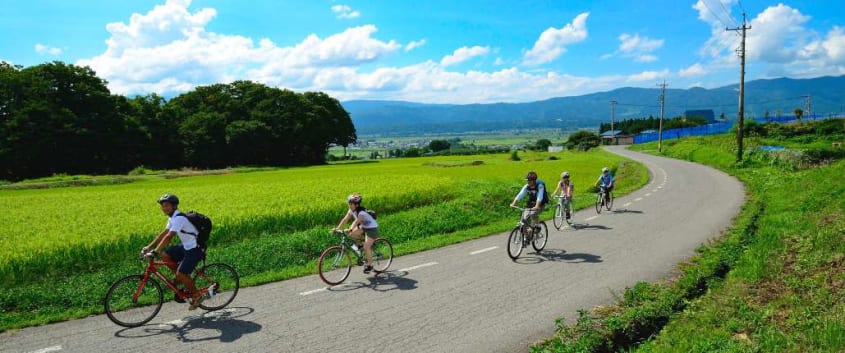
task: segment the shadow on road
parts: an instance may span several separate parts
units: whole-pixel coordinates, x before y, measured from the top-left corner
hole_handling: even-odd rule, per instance
[[[574,229],[575,230],[609,230],[614,229],[603,225],[595,224],[591,224],[585,223],[581,224],[577,223],[573,223],[570,227]]]
[[[599,263],[603,261],[599,255],[583,253],[568,253],[564,250],[547,249],[537,253],[529,253],[528,256],[523,256],[513,261],[520,264],[535,264],[545,262],[555,262],[578,263]]]
[[[395,290],[411,290],[417,288],[417,281],[407,277],[408,271],[387,271],[366,278],[366,282],[358,281],[339,286],[327,288],[330,291],[335,291],[339,292],[359,289],[364,288],[369,288],[375,291],[384,292]]]
[[[138,327],[122,329],[116,332],[114,336],[124,338],[141,338],[159,335],[173,335],[179,340],[185,342],[192,342],[216,340],[222,342],[233,342],[246,334],[260,331],[263,327],[255,322],[241,320],[237,318],[253,313],[255,309],[244,307],[233,307],[186,317],[179,321],[159,324],[150,324]]]
[[[615,213],[628,213],[643,214],[644,212],[639,210],[623,209],[616,209],[610,212]]]

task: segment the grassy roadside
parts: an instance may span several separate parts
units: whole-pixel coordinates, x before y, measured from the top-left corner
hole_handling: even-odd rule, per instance
[[[515,214],[506,206],[517,192],[520,177],[526,170],[535,169],[545,176],[556,175],[564,167],[587,181],[605,165],[616,166],[620,181],[618,190],[621,194],[637,189],[647,182],[647,172],[641,164],[625,161],[621,157],[597,150],[584,153],[563,154],[565,160],[551,160],[546,153],[525,154],[520,162],[507,161],[507,156],[484,156],[488,161],[475,167],[443,168],[424,164],[429,160],[451,165],[462,159],[474,161],[477,157],[457,157],[410,160],[397,167],[415,175],[428,169],[423,182],[402,177],[403,183],[426,182],[438,190],[412,189],[407,185],[395,186],[396,195],[384,195],[368,205],[379,211],[380,229],[392,240],[397,255],[408,254],[505,231],[514,224]],[[33,260],[24,259],[8,265],[0,274],[8,284],[0,294],[0,331],[81,317],[102,312],[102,296],[112,281],[125,275],[140,272],[142,264],[133,258],[138,249],[149,241],[151,236],[135,235],[95,242],[92,235],[85,246],[55,248],[45,245],[45,255]],[[313,206],[294,215],[252,216],[246,215],[230,221],[217,223],[209,252],[209,262],[226,262],[237,267],[243,285],[255,285],[314,273],[316,269],[314,262],[324,248],[336,241],[327,231],[343,212],[342,203],[338,202],[339,209],[332,208],[321,216]],[[295,179],[314,180],[315,174],[350,174],[361,178],[378,173],[389,173],[393,180],[398,179],[388,163],[373,163],[297,169],[293,168],[281,177],[273,175],[272,179],[294,179],[291,175],[304,175]],[[14,190],[0,196],[22,198],[17,202],[39,201],[27,195],[65,192],[102,193],[104,188],[130,188],[144,191],[148,188],[162,189],[161,180],[150,186],[143,181],[132,185],[46,190]],[[180,191],[211,184],[217,194],[223,193],[222,184],[235,182],[247,176],[224,175],[175,181],[187,184]],[[235,208],[257,203],[255,196],[274,182],[255,172],[252,177],[259,178],[265,188],[251,191],[252,198],[225,206]],[[434,185],[429,174],[455,181]],[[591,197],[580,197],[578,205],[585,207]],[[75,209],[69,202],[62,207],[70,212]],[[45,238],[26,237],[29,242],[41,241]],[[83,220],[93,217],[87,215],[72,215]],[[576,197],[588,190],[576,190]]]
[[[555,337],[533,347],[532,352],[600,352],[623,351],[652,352],[845,352],[845,216],[845,184],[841,180],[845,167],[840,153],[813,153],[817,146],[830,146],[830,140],[841,140],[841,136],[814,138],[803,136],[785,139],[751,138],[746,141],[748,148],[744,163],[735,165],[732,135],[706,137],[666,142],[663,155],[711,165],[739,178],[747,185],[748,199],[733,227],[716,242],[700,248],[697,255],[687,263],[679,264],[679,276],[660,283],[640,283],[626,290],[616,305],[582,311],[573,325],[559,319]],[[793,153],[764,153],[755,148],[762,145],[786,145]],[[635,149],[656,153],[654,144],[645,144]]]

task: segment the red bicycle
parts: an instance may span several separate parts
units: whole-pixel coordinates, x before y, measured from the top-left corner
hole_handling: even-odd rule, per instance
[[[126,327],[135,327],[143,325],[151,320],[158,314],[164,301],[162,288],[152,275],[158,278],[171,290],[176,293],[177,300],[189,301],[192,295],[184,290],[180,289],[158,269],[163,266],[174,266],[172,262],[159,261],[149,258],[144,274],[129,275],[118,280],[111,285],[104,298],[104,308],[109,319],[118,325]],[[210,311],[221,309],[233,301],[239,289],[239,278],[234,268],[222,263],[213,263],[206,266],[204,257],[200,264],[194,272],[193,279],[196,287],[205,298],[198,306],[203,309]]]

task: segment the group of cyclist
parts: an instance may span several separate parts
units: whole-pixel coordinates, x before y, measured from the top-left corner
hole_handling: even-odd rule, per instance
[[[196,288],[190,274],[205,255],[204,250],[199,247],[197,240],[198,230],[178,208],[179,200],[177,196],[172,194],[165,194],[157,200],[162,212],[168,216],[168,221],[163,231],[159,233],[151,243],[141,249],[142,257],[155,257],[161,253],[161,258],[176,275],[176,279],[191,294],[189,311],[196,309],[204,298]],[[351,225],[343,231],[359,245],[363,245],[366,261],[363,271],[366,275],[373,270],[372,245],[379,234],[377,221],[373,215],[362,206],[362,195],[354,193],[346,198],[348,209],[334,230],[340,230],[347,222],[352,221]],[[545,184],[533,170],[525,175],[526,183],[511,203],[511,207],[527,196],[526,207],[532,220],[532,224],[536,224],[545,205],[549,202]],[[559,195],[566,202],[571,204],[574,186],[567,171],[561,173],[561,178],[551,196]],[[595,185],[608,192],[614,188],[614,178],[605,166]],[[176,235],[180,238],[181,244],[165,248]],[[571,219],[570,208],[566,208],[566,220]]]
[[[539,221],[539,216],[548,202],[545,183],[541,180],[538,180],[538,176],[536,172],[530,170],[525,177],[526,183],[510,204],[511,207],[515,207],[518,202],[527,196],[526,205],[533,225]],[[561,197],[564,205],[571,205],[574,187],[573,183],[570,179],[570,172],[564,171],[561,175],[557,186],[550,197]],[[600,187],[606,196],[613,189],[615,181],[608,167],[604,167],[599,177],[595,183],[595,186]],[[565,207],[566,212],[565,217],[568,221],[571,217],[571,207]]]

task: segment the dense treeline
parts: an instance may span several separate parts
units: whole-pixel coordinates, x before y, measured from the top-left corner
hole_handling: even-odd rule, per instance
[[[646,130],[659,128],[659,118],[654,118],[652,115],[647,118],[637,119],[628,119],[615,122],[613,126],[614,130],[620,130],[625,134],[634,135]],[[663,126],[664,130],[687,127],[697,126],[707,124],[705,119],[696,116],[685,118],[679,116],[671,119],[664,119]],[[600,133],[610,130],[612,124],[608,123],[600,123]]]
[[[356,142],[356,132],[349,115],[336,99],[319,92],[296,93],[245,81],[199,87],[168,101],[155,94],[130,98],[110,93],[105,82],[89,68],[54,62],[25,68],[0,62],[0,179],[17,180],[60,173],[73,174],[123,173],[140,165],[158,169],[186,167],[215,168],[238,165],[293,165],[322,163],[329,144],[347,145]]]

